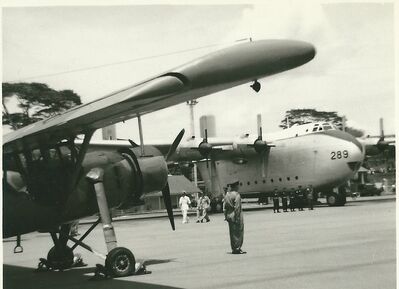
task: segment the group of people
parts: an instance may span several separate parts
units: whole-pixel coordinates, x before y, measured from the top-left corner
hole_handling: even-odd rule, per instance
[[[280,197],[281,200],[283,212],[288,212],[288,206],[291,212],[295,211],[296,207],[299,211],[303,211],[306,203],[309,210],[313,210],[313,191],[309,186],[305,192],[300,189],[294,191],[288,192],[283,191],[278,193],[277,188],[273,194],[273,209],[274,213],[280,213]],[[289,199],[289,204],[288,202]]]
[[[224,188],[225,192],[224,197],[223,208],[225,219],[228,222],[232,254],[246,254],[241,248],[242,247],[244,234],[244,226],[240,193],[238,193],[239,181],[233,181]],[[273,207],[274,213],[280,213],[280,197],[282,204],[282,208],[284,212],[288,212],[288,206],[292,212],[297,208],[299,211],[303,211],[306,202],[309,210],[313,210],[313,191],[311,187],[309,187],[304,191],[300,189],[288,193],[284,191],[278,192],[276,189],[273,194]],[[208,214],[210,207],[210,201],[209,197],[200,192],[197,205],[197,223],[210,221]],[[179,205],[182,211],[183,219],[182,223],[188,223],[189,219],[187,213],[191,203],[190,199],[184,191],[179,200]]]
[[[197,223],[207,222],[211,222],[208,214],[210,209],[210,200],[208,196],[203,194],[202,192],[199,192],[199,196],[197,204]],[[189,218],[187,214],[191,204],[191,200],[190,199],[185,191],[183,191],[181,196],[179,200],[179,206],[182,212],[183,219],[182,222],[183,224],[189,222]]]
[[[243,243],[244,231],[244,226],[241,203],[241,198],[238,192],[239,181],[233,181],[232,183],[228,184],[225,190],[223,208],[225,219],[228,222],[230,238],[230,243],[232,251],[232,254],[246,254],[241,249]],[[200,192],[197,205],[197,223],[204,222],[209,222],[210,220],[208,213],[210,208],[210,201],[209,197]],[[190,199],[184,191],[179,200],[179,206],[181,209],[183,217],[182,223],[188,223],[190,218],[186,215],[191,204]]]

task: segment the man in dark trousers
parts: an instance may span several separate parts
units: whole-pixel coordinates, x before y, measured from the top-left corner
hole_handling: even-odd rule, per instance
[[[306,191],[306,196],[308,205],[308,209],[310,210],[313,210],[313,191],[311,187],[308,187]]]
[[[289,195],[290,203],[289,202],[290,210],[291,212],[295,211],[295,192],[292,190]]]
[[[240,194],[238,193],[238,189],[239,181],[234,181],[227,185],[228,189],[225,195],[224,200],[224,209],[225,219],[229,225],[230,241],[232,252],[232,254],[245,254],[246,252],[242,251],[241,247],[243,243],[244,230],[244,226]]]
[[[279,208],[279,195],[277,189],[275,189],[273,195],[273,209],[274,213],[280,213]]]
[[[303,193],[301,189],[298,189],[296,192],[296,198],[297,206],[299,211],[303,211],[304,194]]]
[[[282,193],[282,202],[283,212],[287,212],[288,206],[287,194],[284,190]]]

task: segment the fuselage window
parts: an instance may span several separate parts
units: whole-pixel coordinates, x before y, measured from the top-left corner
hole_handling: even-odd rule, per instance
[[[290,181],[290,177],[287,177],[287,180]]]
[[[298,180],[298,176],[295,176],[295,179]]]
[[[248,180],[247,185],[250,185],[250,182]]]
[[[263,180],[263,183],[266,183],[266,180]]]
[[[243,186],[243,184],[244,183],[240,182],[240,186]]]
[[[257,181],[253,182],[256,184],[257,184]]]
[[[271,178],[271,182],[274,182],[273,178],[272,180]]]
[[[282,178],[279,178],[280,183],[282,180]]]

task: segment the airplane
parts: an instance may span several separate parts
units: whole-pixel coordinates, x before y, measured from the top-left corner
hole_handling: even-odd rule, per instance
[[[385,135],[384,130],[383,118],[380,118],[379,122],[380,126],[380,135],[373,136],[367,135],[363,135],[363,136],[359,138],[359,141],[363,143],[365,146],[366,152],[366,156],[373,156],[382,153],[386,152],[390,154],[394,154],[395,152],[395,135],[393,134]]]
[[[264,199],[272,196],[274,190],[290,192],[294,190],[312,187],[314,192],[314,199],[318,198],[318,193],[323,193],[329,206],[341,206],[346,204],[346,193],[343,187],[339,187],[353,177],[362,164],[365,154],[365,148],[356,138],[349,134],[340,130],[332,124],[327,122],[319,122],[297,125],[281,131],[262,135],[261,115],[258,115],[257,136],[245,134],[235,138],[207,138],[207,128],[204,132],[205,136],[203,140],[199,140],[194,137],[180,143],[170,160],[179,163],[195,162],[203,180],[207,191],[212,194],[212,206],[215,212],[221,212],[223,188],[232,180],[239,180],[240,184],[239,191],[242,198],[256,198]],[[91,144],[96,147],[109,148],[116,146],[126,146],[126,141],[97,141]],[[152,143],[151,145],[165,154],[168,150],[169,145]]]
[[[54,245],[49,251],[46,259],[42,258],[39,267],[60,271],[71,268],[73,264],[73,250],[79,245],[105,260],[105,265],[100,267],[104,275],[115,277],[129,276],[135,272],[135,258],[131,250],[118,246],[110,212],[112,208],[130,207],[140,202],[146,194],[155,191],[162,191],[171,226],[175,230],[169,187],[167,181],[169,162],[184,134],[184,129],[178,134],[165,157],[145,150],[142,140],[141,116],[161,109],[253,81],[255,88],[260,89],[259,79],[303,65],[314,58],[316,52],[314,46],[306,42],[290,40],[259,40],[228,47],[204,56],[193,61],[107,95],[94,101],[72,108],[64,113],[30,125],[3,136],[3,238],[17,236],[14,252],[22,252],[21,235],[35,231],[50,233]],[[91,137],[97,129],[135,117],[138,118],[141,146],[136,146],[132,140],[132,147],[109,150],[88,150]],[[97,252],[83,241],[101,221],[108,254]],[[71,222],[98,213],[100,217],[78,240],[70,235]],[[79,137],[83,137],[82,144],[77,148],[75,141]],[[74,243],[72,247],[68,246],[68,240]]]

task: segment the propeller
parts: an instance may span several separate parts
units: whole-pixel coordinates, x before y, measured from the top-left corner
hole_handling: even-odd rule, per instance
[[[206,158],[206,163],[207,169],[209,166],[208,162],[209,160],[209,156],[212,150],[212,145],[208,143],[208,136],[207,129],[204,130],[205,136],[202,142],[199,144],[198,149],[198,150],[202,156]]]
[[[167,162],[170,161],[171,156],[174,154],[186,130],[182,129],[177,136],[171,146],[165,158]]]
[[[167,211],[170,222],[173,231],[174,229],[175,231],[175,226],[173,212],[169,184],[168,181],[162,191],[162,195],[164,200],[165,207]],[[165,158],[166,162],[170,161],[171,156],[174,154],[186,130],[182,129],[176,137],[171,146]]]
[[[265,178],[265,158],[268,151],[270,147],[274,147],[274,145],[270,145],[265,141],[263,140],[262,133],[262,123],[261,116],[259,113],[257,116],[257,126],[258,136],[257,138],[252,145],[248,145],[249,147],[253,147],[255,151],[259,154],[260,154],[261,158],[262,177]]]

